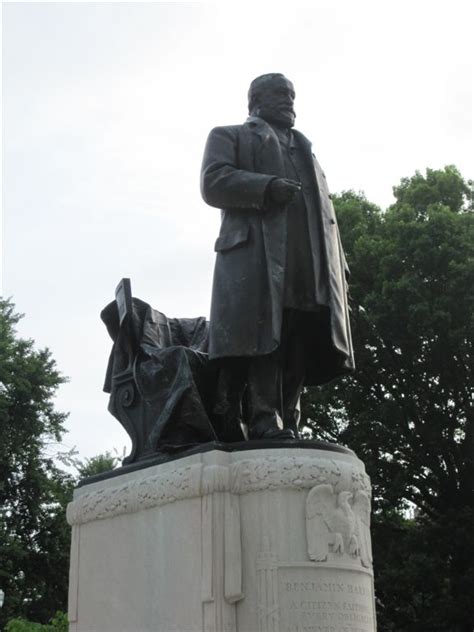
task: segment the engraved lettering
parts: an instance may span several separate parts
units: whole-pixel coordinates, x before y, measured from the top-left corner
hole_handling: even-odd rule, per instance
[[[307,578],[315,575],[310,571],[290,567],[284,569],[279,567],[279,581],[280,632],[373,632],[374,624],[372,605],[372,581],[369,575],[358,573],[354,575],[354,582],[340,581],[340,579],[346,579],[343,575],[344,571],[331,568],[331,575],[327,575],[328,567],[321,581]]]
[[[347,584],[347,591],[349,594],[353,594],[366,595],[366,592],[364,587],[359,585],[355,585]]]
[[[309,581],[307,582],[292,582],[294,583],[286,582],[285,584],[285,588],[287,592],[300,592],[304,591],[327,592],[331,592],[344,593],[344,584],[340,583],[330,583],[326,582],[320,583]]]

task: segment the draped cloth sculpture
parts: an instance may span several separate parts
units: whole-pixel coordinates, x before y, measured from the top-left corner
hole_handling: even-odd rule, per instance
[[[208,323],[205,318],[169,318],[138,298],[132,298],[130,281],[124,278],[117,288],[116,299],[102,311],[101,316],[114,343],[109,360],[103,391],[110,393],[109,410],[122,424],[132,439],[132,451],[124,464],[149,457],[159,452],[185,448],[196,444],[219,440],[236,441],[245,439],[240,429],[225,422],[219,412],[219,373],[216,367],[210,366],[207,353],[208,341]]]

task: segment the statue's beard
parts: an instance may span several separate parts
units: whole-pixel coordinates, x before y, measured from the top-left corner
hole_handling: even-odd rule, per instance
[[[290,128],[294,126],[296,115],[292,107],[283,108],[264,106],[256,107],[254,114],[259,117],[262,118],[269,123],[272,123],[282,127]]]

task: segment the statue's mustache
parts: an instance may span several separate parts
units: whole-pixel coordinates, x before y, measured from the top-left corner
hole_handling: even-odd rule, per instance
[[[297,116],[294,109],[291,105],[282,103],[280,104],[269,104],[260,108],[259,107],[259,111],[269,113],[288,113],[295,117]]]

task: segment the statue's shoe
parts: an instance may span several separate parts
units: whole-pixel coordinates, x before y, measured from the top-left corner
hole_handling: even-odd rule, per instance
[[[295,440],[296,438],[294,431],[288,428],[284,429],[272,428],[265,431],[258,437],[254,437],[250,436],[249,439],[272,440],[279,440],[283,441],[288,440]]]

